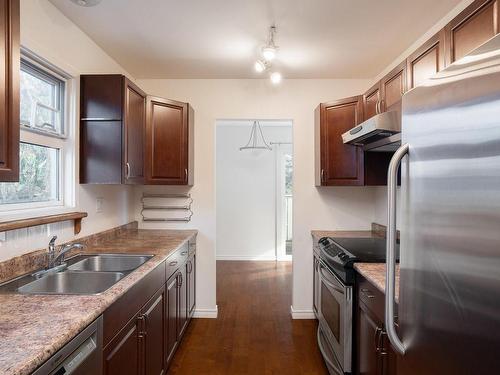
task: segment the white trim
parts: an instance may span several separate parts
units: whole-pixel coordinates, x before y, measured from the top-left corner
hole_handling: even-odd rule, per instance
[[[215,260],[236,261],[276,261],[276,260],[275,256],[271,255],[272,256],[247,256],[235,255],[237,256],[229,255],[217,255]],[[288,258],[278,258],[277,260],[281,262],[282,261],[292,261],[292,259],[287,257]]]
[[[193,316],[193,318],[207,318],[216,319],[218,316],[218,306],[216,305],[215,309],[195,309]]]
[[[298,319],[296,320],[305,319],[317,319],[313,310],[296,310],[292,307],[294,306],[290,306],[290,310],[292,317],[292,319]]]

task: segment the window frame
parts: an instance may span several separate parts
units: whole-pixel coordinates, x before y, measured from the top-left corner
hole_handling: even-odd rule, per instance
[[[59,93],[60,109],[62,113],[61,120],[61,134],[55,134],[28,127],[23,126],[20,118],[20,142],[58,149],[58,199],[50,201],[0,204],[0,218],[25,216],[28,212],[30,217],[56,213],[68,211],[75,206],[76,190],[76,156],[76,118],[75,111],[77,95],[76,90],[75,78],[51,63],[25,48],[21,46],[21,61],[27,63],[25,64],[48,77],[53,76],[64,83],[64,88]]]
[[[37,128],[35,125],[29,126],[24,123],[20,120],[20,127],[24,130],[49,136],[59,138],[66,138],[66,130],[67,120],[65,115],[67,111],[65,107],[67,102],[66,93],[67,78],[59,73],[59,69],[52,67],[53,66],[48,67],[47,64],[42,64],[35,59],[31,57],[21,54],[21,69],[30,74],[58,87],[57,102],[58,106],[53,108],[60,111],[59,119],[61,132],[57,133],[46,132]]]

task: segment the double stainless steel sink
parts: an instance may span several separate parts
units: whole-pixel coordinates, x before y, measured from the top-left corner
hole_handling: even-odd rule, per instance
[[[151,255],[105,254],[99,254],[97,255],[79,255],[67,260],[65,267],[59,267],[53,271],[49,270],[26,275],[0,285],[0,292],[14,292],[25,294],[98,294],[108,289],[120,280],[146,262],[153,256]]]

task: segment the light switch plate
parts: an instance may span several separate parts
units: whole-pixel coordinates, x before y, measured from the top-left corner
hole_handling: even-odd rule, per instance
[[[96,213],[101,213],[103,211],[104,203],[104,198],[100,197],[96,198]]]

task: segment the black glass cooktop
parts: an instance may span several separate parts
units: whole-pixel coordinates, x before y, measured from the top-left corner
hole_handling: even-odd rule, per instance
[[[319,240],[320,256],[321,260],[345,282],[349,283],[353,282],[354,275],[353,266],[354,262],[381,263],[385,263],[386,259],[386,239],[382,238],[362,238],[358,237],[352,238],[340,238],[324,237]],[[396,257],[399,261],[399,242],[396,245]]]

